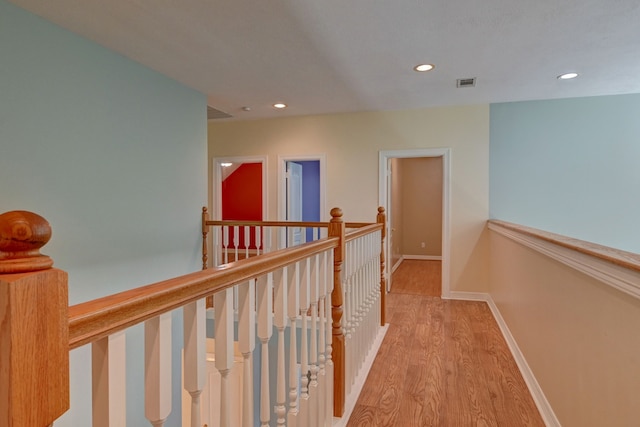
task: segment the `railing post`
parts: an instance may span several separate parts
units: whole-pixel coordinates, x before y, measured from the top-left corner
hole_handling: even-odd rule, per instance
[[[330,213],[332,217],[329,224],[328,231],[328,237],[339,237],[339,243],[338,247],[334,249],[334,275],[333,280],[334,286],[331,297],[332,311],[332,358],[334,365],[334,416],[340,417],[344,414],[345,400],[345,340],[342,325],[343,305],[342,272],[343,257],[345,252],[345,225],[342,219],[343,211],[338,208],[333,208]]]
[[[24,211],[12,211],[0,215],[0,425],[10,427],[32,426],[37,427],[49,426],[69,408],[69,360],[67,272],[52,268],[53,262],[50,258],[39,253],[39,249],[47,243],[51,235],[51,228],[45,219],[33,213]]]
[[[207,221],[209,220],[209,216],[207,207],[202,207],[202,240],[203,238],[202,245],[202,270],[206,270],[208,266],[208,247],[207,240],[208,230]]]
[[[381,239],[380,266],[380,283],[381,305],[381,314],[380,321],[382,327],[386,324],[386,289],[385,266],[385,248],[386,226],[386,215],[384,206],[378,207],[377,222],[378,223],[382,224]]]

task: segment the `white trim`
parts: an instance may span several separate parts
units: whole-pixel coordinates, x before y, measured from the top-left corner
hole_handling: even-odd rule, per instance
[[[442,256],[422,255],[402,255],[403,259],[408,260],[442,260]]]
[[[489,229],[512,240],[537,251],[553,259],[573,268],[633,297],[640,299],[640,272],[617,265],[597,257],[555,244],[551,242],[511,230],[494,223],[489,223]]]
[[[330,215],[326,208],[326,154],[317,154],[313,155],[298,155],[286,156],[278,155],[277,168],[278,183],[277,188],[278,207],[277,216],[278,220],[286,220],[286,201],[285,197],[286,191],[286,185],[285,174],[287,161],[319,161],[320,200],[320,221],[329,221]]]
[[[501,331],[519,369],[544,422],[547,427],[562,427],[543,391],[536,379],[523,354],[517,344],[498,308],[494,302],[490,294],[484,293],[463,292],[455,291],[450,293],[450,298],[458,300],[483,301],[487,303]]]
[[[213,215],[212,219],[218,220],[222,218],[222,200],[221,196],[222,182],[222,178],[220,166],[221,163],[262,163],[262,220],[268,220],[268,214],[267,210],[268,202],[268,184],[267,179],[268,159],[265,154],[264,156],[246,156],[224,157],[213,157],[212,160],[213,175],[212,196],[211,198],[213,206],[210,208]]]
[[[381,150],[379,153],[379,205],[384,207],[388,212],[387,166],[391,158],[441,157],[443,158],[443,195],[442,220],[442,298],[448,298],[450,294],[450,271],[451,223],[451,148],[428,148],[424,149],[398,150]],[[385,253],[388,254],[392,251],[389,245],[389,239],[386,239],[385,246]],[[387,283],[390,284],[389,279],[391,268],[387,265],[386,271],[387,277]],[[390,236],[390,221],[387,221],[387,236]],[[388,255],[385,259],[389,259]]]
[[[346,426],[352,413],[356,403],[363,388],[374,361],[388,329],[389,324],[387,324],[379,329],[377,335],[369,350],[367,356],[359,370],[358,375],[352,386],[351,391],[347,397],[345,404],[345,410],[343,416],[339,418],[334,417],[332,427],[342,427]]]
[[[403,262],[404,258],[401,256],[396,263],[392,266],[390,274],[393,274],[401,264]]]
[[[476,292],[455,291],[451,291],[447,297],[442,299],[460,300],[469,301],[482,301],[487,302],[490,295],[486,293]]]

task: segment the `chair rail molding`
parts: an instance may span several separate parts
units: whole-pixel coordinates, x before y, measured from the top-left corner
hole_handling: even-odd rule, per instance
[[[626,252],[574,239],[567,239],[562,236],[500,221],[490,220],[487,225],[490,230],[532,249],[592,277],[616,289],[634,297],[640,299],[640,256]]]

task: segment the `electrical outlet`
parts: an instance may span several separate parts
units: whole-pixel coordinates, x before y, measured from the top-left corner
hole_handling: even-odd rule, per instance
[[[421,248],[425,248],[425,242],[421,242]]]

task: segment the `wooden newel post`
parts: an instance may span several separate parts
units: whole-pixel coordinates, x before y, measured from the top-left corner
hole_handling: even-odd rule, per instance
[[[39,254],[39,249],[47,243],[51,235],[51,228],[45,219],[33,213],[24,211],[12,211],[0,215],[0,427],[21,427],[25,426],[42,427],[49,426],[69,408],[69,357],[67,272],[52,268],[53,262],[48,256]]]
[[[345,339],[342,325],[343,305],[342,274],[342,267],[345,250],[345,225],[342,219],[343,211],[338,208],[333,208],[330,213],[332,217],[329,224],[328,231],[329,237],[339,237],[340,241],[338,247],[334,249],[334,272],[333,283],[334,285],[331,297],[332,309],[332,358],[334,365],[334,416],[340,417],[344,414],[345,402],[345,378]]]
[[[384,245],[386,234],[386,215],[384,206],[378,207],[377,222],[382,224],[381,241],[380,264],[380,283],[381,305],[381,313],[380,322],[383,327],[386,323],[386,288],[385,265],[385,245]]]
[[[209,220],[209,216],[207,207],[202,207],[202,240],[203,238],[202,247],[202,269],[204,270],[208,268],[208,247],[207,240],[208,230],[207,221]]]

